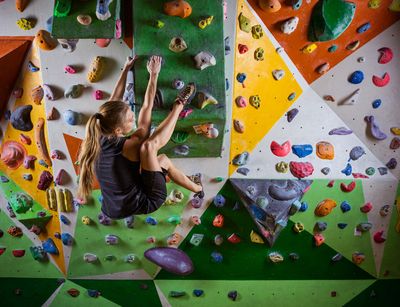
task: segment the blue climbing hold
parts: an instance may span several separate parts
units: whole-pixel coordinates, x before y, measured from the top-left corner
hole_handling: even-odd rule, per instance
[[[60,220],[63,224],[68,225],[70,224],[70,220],[64,215],[60,215]]]
[[[225,80],[226,91],[229,90],[229,81],[227,77]]]
[[[221,194],[217,194],[214,198],[213,202],[216,207],[219,208],[223,207],[225,205],[226,201],[226,200]]]
[[[338,223],[337,225],[339,229],[344,229],[347,225],[347,223]]]
[[[351,206],[350,205],[347,201],[343,201],[340,206],[341,209],[343,213],[347,212],[351,210]]]
[[[348,79],[349,82],[353,84],[360,84],[364,79],[364,75],[362,71],[356,71],[352,73]]]
[[[68,233],[62,233],[61,236],[62,243],[67,246],[71,246],[73,243],[73,237]]]
[[[55,244],[53,240],[50,238],[46,239],[48,240],[42,242],[42,246],[45,252],[51,254],[58,255],[59,253],[58,249]]]
[[[213,261],[217,263],[221,263],[223,261],[223,257],[221,253],[215,251],[211,253],[212,262]]]
[[[199,297],[203,295],[204,291],[200,289],[194,289],[193,291],[193,295],[197,297]]]
[[[363,33],[370,29],[371,27],[371,26],[370,22],[368,22],[364,24],[357,28],[357,33]]]
[[[293,92],[288,96],[288,101],[293,101],[291,100],[295,99],[296,95],[296,94],[297,93]]]
[[[236,78],[238,82],[243,84],[244,80],[245,82],[246,77],[247,77],[245,73],[238,73],[236,77]]]
[[[250,209],[252,214],[256,220],[264,221],[266,218],[266,213],[263,209],[258,206],[254,204],[253,204],[249,206]]]
[[[6,176],[0,176],[0,180],[2,183],[6,183],[10,181],[9,180]]]
[[[101,204],[103,201],[103,196],[101,193],[98,198],[98,200]]]
[[[304,144],[306,145],[294,145],[292,146],[292,150],[293,154],[294,154],[300,158],[301,158],[305,157],[309,155],[313,152],[313,148],[312,145],[308,144]]]
[[[301,204],[301,208],[300,206],[299,212],[305,212],[308,208],[308,203],[303,201]]]
[[[380,107],[382,103],[381,99],[377,99],[373,101],[372,105],[374,109],[376,109]]]
[[[292,4],[291,2],[292,8],[293,10],[297,10],[300,9],[300,8],[302,4],[302,0],[292,0]]]
[[[352,172],[352,167],[348,162],[346,166],[341,172],[347,176],[350,176]]]
[[[28,68],[30,72],[36,72],[40,70],[40,68],[36,66],[30,61],[28,63]]]
[[[91,289],[87,289],[87,292],[90,297],[96,298],[100,296],[101,294],[102,293],[97,290]]]
[[[328,52],[332,53],[336,51],[338,48],[338,46],[337,45],[333,45],[328,48]]]
[[[145,222],[150,225],[157,225],[157,223],[158,223],[156,219],[150,216],[146,218]]]

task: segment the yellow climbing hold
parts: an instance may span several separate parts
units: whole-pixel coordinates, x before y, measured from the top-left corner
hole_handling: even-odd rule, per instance
[[[389,10],[396,12],[400,12],[400,0],[393,0],[390,6],[389,5]]]
[[[250,234],[250,238],[253,243],[263,244],[264,242],[264,241],[261,236],[252,230]]]
[[[400,127],[393,127],[390,129],[393,134],[396,135],[400,135]]]
[[[346,49],[352,51],[356,50],[359,46],[360,45],[360,41],[358,40],[353,42],[352,42],[346,46]]]
[[[88,81],[91,82],[96,82],[100,80],[102,73],[104,65],[104,58],[100,56],[96,56],[92,62],[88,73],[87,76]]]
[[[21,19],[17,20],[16,24],[23,30],[29,30],[33,28],[33,24],[30,20],[23,18],[19,18]]]
[[[368,3],[368,7],[372,9],[376,9],[380,7],[381,3],[381,0],[370,0]]]
[[[313,52],[317,49],[317,45],[315,43],[311,43],[313,44],[310,44],[302,48],[301,51],[304,53],[309,54]]]
[[[214,16],[208,16],[210,17],[200,20],[198,24],[199,28],[203,29],[205,28],[212,23]]]

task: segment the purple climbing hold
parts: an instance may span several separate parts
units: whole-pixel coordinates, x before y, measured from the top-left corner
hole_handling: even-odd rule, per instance
[[[337,127],[339,128],[335,128],[330,131],[329,130],[329,135],[348,135],[352,133],[353,131],[344,127]]]
[[[190,205],[191,203],[192,207],[197,209],[201,207],[203,202],[204,198],[201,198],[197,196],[194,196],[190,201]]]
[[[360,84],[364,79],[364,75],[362,71],[355,71],[349,76],[348,81],[353,84]]]
[[[2,183],[6,183],[10,181],[9,180],[7,177],[2,175],[1,177],[0,175],[0,180]]]
[[[231,290],[228,294],[228,299],[229,297],[232,301],[236,301],[238,294],[236,290],[232,291]]]
[[[386,165],[388,169],[395,169],[397,166],[397,160],[395,158],[391,158]]]
[[[386,167],[378,167],[378,172],[379,170],[380,175],[385,175],[389,172],[388,171]]]
[[[32,123],[30,115],[33,108],[32,105],[24,105],[26,106],[21,106],[14,110],[11,115],[10,118],[11,123],[12,127],[18,130],[25,131],[29,131],[33,129],[33,123]]]
[[[296,108],[292,108],[294,109],[289,110],[286,115],[287,115],[287,121],[290,123],[295,117],[298,113],[300,111]]]
[[[387,135],[380,130],[379,127],[375,121],[375,120],[374,116],[365,116],[364,120],[367,122],[368,131],[370,135],[374,138],[378,140],[383,140],[387,138]]]
[[[237,172],[245,176],[247,176],[250,171],[250,169],[243,167],[240,168],[239,169],[238,167]]]
[[[111,225],[112,221],[109,217],[104,214],[105,213],[100,212],[98,216],[99,223],[105,226],[107,226]]]
[[[167,247],[155,247],[145,251],[144,256],[150,261],[156,264],[165,270],[171,273],[179,275],[189,275],[194,271],[194,267],[192,261],[186,253],[181,250],[175,248]]]
[[[226,200],[224,196],[220,194],[218,194],[214,197],[213,204],[216,206],[214,207],[220,208],[224,206],[226,202]]]

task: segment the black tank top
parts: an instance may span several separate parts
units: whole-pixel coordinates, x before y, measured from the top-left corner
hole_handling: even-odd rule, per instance
[[[101,211],[108,216],[116,219],[126,217],[133,214],[134,204],[138,204],[142,193],[141,185],[142,186],[140,174],[140,161],[135,162],[130,160],[122,155],[123,146],[127,138],[122,137],[109,139],[111,138],[101,137],[100,143],[101,145],[101,150],[95,165],[96,176],[100,186],[103,198]]]

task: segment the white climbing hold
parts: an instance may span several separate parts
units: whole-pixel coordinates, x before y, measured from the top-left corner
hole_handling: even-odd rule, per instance
[[[275,80],[279,81],[280,80],[284,77],[285,73],[285,71],[280,69],[276,69],[278,70],[274,70],[273,69],[272,74]]]
[[[298,17],[294,17],[292,18],[291,18],[282,23],[281,27],[281,31],[286,34],[291,34],[296,29],[298,25],[299,19]]]

